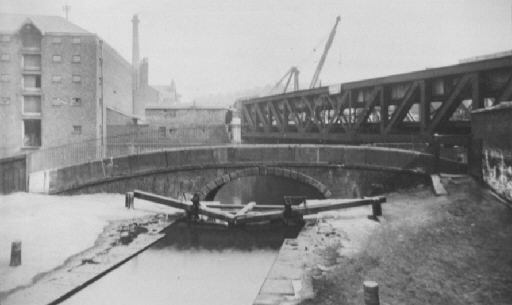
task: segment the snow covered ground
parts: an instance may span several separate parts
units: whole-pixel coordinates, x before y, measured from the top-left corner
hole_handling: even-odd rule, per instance
[[[124,194],[100,194],[65,196],[53,196],[23,193],[15,193],[8,195],[0,195],[0,293],[10,290],[19,286],[30,284],[34,276],[41,273],[50,271],[64,263],[66,259],[93,246],[97,238],[110,221],[122,220],[138,218],[157,213],[176,213],[174,209],[142,200],[136,199],[134,210],[127,210],[124,206]],[[22,241],[22,265],[17,267],[9,267],[11,242],[16,240]]]

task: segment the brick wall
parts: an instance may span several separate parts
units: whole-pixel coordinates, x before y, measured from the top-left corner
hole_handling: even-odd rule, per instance
[[[78,36],[81,43],[73,43],[73,36],[58,36],[62,39],[60,43],[54,43],[52,39],[55,36],[45,36],[42,41],[42,89],[43,93],[42,110],[42,147],[50,147],[65,144],[71,142],[76,142],[96,137],[99,123],[96,116],[97,102],[96,90],[97,82],[96,78],[97,60],[97,38],[91,35],[86,36]],[[61,55],[63,60],[59,63],[52,61],[53,55]],[[80,62],[72,62],[72,56],[80,55]],[[61,82],[54,82],[53,77],[61,77]],[[73,126],[79,126],[82,131],[77,131]],[[73,98],[79,98],[80,102],[74,101]],[[79,82],[76,77],[80,77]]]
[[[110,109],[106,108],[107,118],[106,117],[107,124],[107,135],[108,133],[109,126],[114,125],[135,125],[133,116],[130,116],[120,112]]]
[[[8,156],[19,152],[22,144],[21,121],[21,97],[20,93],[21,87],[21,54],[19,51],[21,48],[21,43],[17,37],[11,36],[11,42],[0,42],[0,54],[8,54],[11,58],[6,61],[0,61],[0,74],[7,74],[9,78],[9,82],[4,82],[0,81],[0,120],[2,123],[2,128],[0,128],[0,156]]]
[[[107,44],[103,42],[103,74],[104,84],[103,93],[105,105],[126,113],[133,114],[132,86],[132,69],[131,64],[122,57],[111,47]]]
[[[168,126],[170,127],[180,125],[180,126],[187,125],[220,125],[225,123],[225,116],[227,109],[219,108],[220,109],[212,108],[180,108],[158,109],[146,109],[146,123],[157,126]]]

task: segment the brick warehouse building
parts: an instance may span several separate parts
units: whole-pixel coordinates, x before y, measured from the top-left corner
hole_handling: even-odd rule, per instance
[[[133,66],[99,37],[57,16],[35,16],[0,14],[0,120],[2,124],[0,131],[0,156],[4,156],[27,152],[40,148],[49,147],[100,137],[106,135],[107,112],[130,117],[137,108],[132,88]]]

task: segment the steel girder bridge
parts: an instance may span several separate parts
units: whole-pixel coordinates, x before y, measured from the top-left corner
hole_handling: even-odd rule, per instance
[[[371,79],[268,96],[241,100],[237,104],[242,120],[242,136],[245,142],[254,143],[389,143],[432,142],[433,138],[440,134],[446,143],[463,145],[471,131],[471,110],[495,105],[502,101],[512,100],[512,57],[508,54],[503,56],[414,72]]]

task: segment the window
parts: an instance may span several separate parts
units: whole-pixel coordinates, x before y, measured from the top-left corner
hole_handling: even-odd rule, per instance
[[[23,120],[23,143],[25,147],[37,147],[41,146],[41,120],[35,120],[32,119],[28,120]]]
[[[73,75],[72,77],[72,81],[75,83],[80,83],[81,81],[81,76],[79,75]]]
[[[9,105],[10,103],[10,97],[4,97],[6,96],[2,97],[1,97],[0,101],[0,105]]]
[[[52,60],[54,62],[61,62],[62,60],[62,56],[60,55],[53,55]]]
[[[9,35],[0,35],[0,42],[10,42],[11,40],[11,36]]]
[[[62,42],[62,38],[60,37],[53,37],[52,39],[52,43],[57,44],[63,43]]]
[[[0,81],[3,82],[10,82],[10,78],[9,74],[1,74],[0,77]]]
[[[159,127],[158,131],[159,137],[165,137],[166,135],[166,127]]]
[[[39,75],[23,75],[23,88],[26,90],[36,90],[41,88],[41,76]]]
[[[23,55],[23,59],[22,57],[23,62],[23,66],[24,70],[32,70],[37,71],[41,69],[41,55]]]
[[[6,53],[2,53],[0,57],[0,60],[3,61],[10,61],[10,54]]]
[[[71,106],[81,106],[82,102],[81,98],[75,97],[71,99]]]
[[[41,114],[41,97],[39,96],[34,96],[31,95],[27,96],[23,96],[23,114],[37,115]]]
[[[81,62],[81,58],[80,55],[73,55],[72,58],[72,62],[75,63],[79,63]]]
[[[73,130],[72,134],[76,135],[80,135],[82,132],[82,126],[80,125],[73,125]]]
[[[81,41],[80,37],[73,37],[72,40],[72,44],[80,44],[81,42]]]
[[[62,79],[63,78],[59,75],[53,75],[52,78],[52,82],[55,83],[61,83]]]
[[[64,99],[57,97],[56,97],[52,99],[52,105],[55,106],[59,106],[66,105],[66,101]]]

